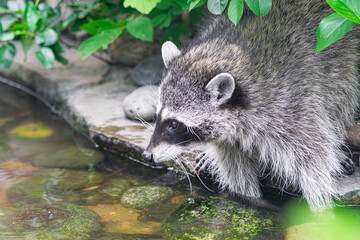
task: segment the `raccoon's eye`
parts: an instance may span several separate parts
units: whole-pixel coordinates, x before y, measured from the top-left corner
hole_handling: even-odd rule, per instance
[[[170,125],[173,130],[174,128],[174,130],[178,128],[179,126],[179,122],[176,121],[172,121]]]

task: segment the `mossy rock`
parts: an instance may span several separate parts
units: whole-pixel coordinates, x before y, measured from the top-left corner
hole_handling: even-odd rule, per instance
[[[360,205],[360,190],[356,190],[349,192],[339,197],[339,200],[337,200],[337,203],[342,204],[349,205]]]
[[[46,240],[69,239],[75,240],[78,239],[91,239],[93,232],[101,230],[101,218],[94,212],[87,208],[71,204],[65,205],[48,205],[33,205],[22,208],[0,216],[0,223],[1,227],[0,236],[1,239],[7,239],[10,235],[12,239],[33,240]]]
[[[33,122],[23,125],[19,126],[15,128],[11,132],[13,136],[17,138],[28,139],[40,139],[47,138],[55,133],[51,130],[51,129],[41,122]]]
[[[21,206],[24,204],[43,203],[64,201],[69,202],[80,202],[86,200],[82,200],[78,190],[99,184],[103,182],[103,177],[100,173],[96,172],[81,171],[62,169],[45,169],[36,173],[24,181],[12,185],[7,191],[7,197],[10,202]]]
[[[238,203],[223,199],[214,197],[200,198],[189,201],[179,206],[177,210],[173,212],[163,225],[162,230],[166,239],[210,240],[241,239],[263,240],[268,239],[283,239],[282,222],[278,214],[270,211],[255,209],[242,205]]]
[[[92,191],[91,190],[90,195],[87,199],[88,199],[87,204],[93,206],[93,205],[104,204],[113,204],[118,203],[121,201],[121,197],[124,192],[131,187],[131,183],[125,179],[119,178],[115,179],[112,179],[108,181],[103,184],[105,186],[101,187],[98,191]],[[89,193],[84,193],[85,195]]]
[[[31,161],[35,166],[48,167],[74,168],[87,168],[91,165],[94,165],[102,161],[104,158],[103,154],[97,151],[92,150],[88,149],[81,150],[76,146],[71,146],[52,152],[47,151],[39,154],[32,158]]]
[[[169,187],[161,186],[147,185],[149,186],[145,186],[135,187],[130,189],[124,193],[121,199],[121,203],[127,208],[140,209],[151,207],[156,205],[161,202],[166,200],[173,196],[173,190]]]

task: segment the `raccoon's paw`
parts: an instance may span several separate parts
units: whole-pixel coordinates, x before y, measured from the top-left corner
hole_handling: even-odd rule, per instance
[[[353,174],[353,173],[355,169],[355,165],[351,159],[347,157],[345,157],[341,162],[342,167],[343,167],[342,171],[345,175],[349,175]]]
[[[199,175],[203,172],[210,163],[210,157],[204,152],[200,154],[195,158],[196,164],[195,169],[195,173],[198,175]]]

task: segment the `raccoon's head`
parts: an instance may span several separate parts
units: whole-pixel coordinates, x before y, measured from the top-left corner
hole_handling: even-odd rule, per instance
[[[162,47],[162,56],[166,70],[160,86],[160,101],[157,110],[157,118],[155,128],[149,144],[142,156],[147,161],[156,163],[175,159],[188,150],[190,146],[220,138],[236,127],[233,120],[234,116],[231,115],[233,103],[239,102],[238,98],[243,96],[243,94],[238,95],[239,90],[231,74],[224,72],[206,71],[192,67],[201,63],[190,62],[191,56],[184,56],[172,42],[165,42]],[[242,104],[244,99],[239,99]]]

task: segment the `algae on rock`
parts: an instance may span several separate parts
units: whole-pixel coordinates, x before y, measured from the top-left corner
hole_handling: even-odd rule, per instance
[[[4,214],[0,216],[0,223],[1,227],[0,236],[1,239],[7,239],[11,235],[11,239],[34,240],[55,240],[66,239],[79,240],[90,239],[92,234],[96,231],[99,231],[101,227],[101,218],[94,212],[87,208],[71,204],[65,205],[45,205],[33,205],[21,208],[16,210],[8,211]]]
[[[159,186],[155,186],[147,185],[149,186],[145,186],[135,187],[130,189],[124,193],[121,199],[121,202],[125,207],[130,208],[137,209],[141,209],[154,206],[159,203],[168,199],[173,196],[173,190],[169,187]]]
[[[251,208],[232,201],[214,197],[196,199],[187,202],[178,207],[165,222],[162,228],[164,235],[166,239],[188,239],[195,240],[216,239],[220,240],[231,239],[251,239],[256,240],[275,239],[279,239],[283,238],[283,233],[281,229],[282,225],[282,221],[276,212]]]

